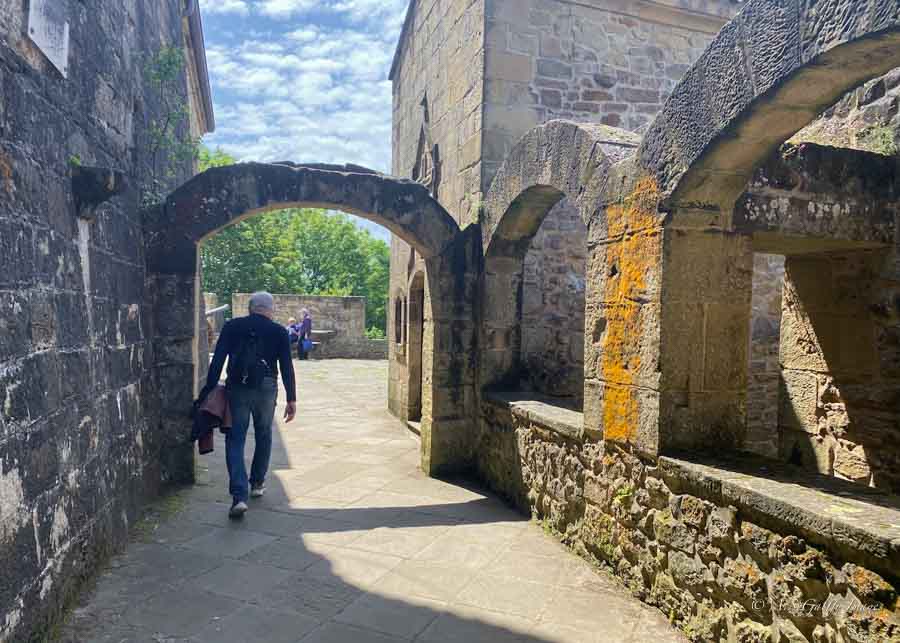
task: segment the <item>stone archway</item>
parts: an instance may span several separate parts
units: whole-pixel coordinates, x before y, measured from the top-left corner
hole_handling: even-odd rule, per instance
[[[597,197],[605,185],[611,165],[633,153],[639,141],[636,135],[609,126],[558,121],[551,121],[532,130],[521,139],[498,171],[486,196],[482,216],[482,243],[485,252],[481,296],[481,329],[483,346],[480,383],[482,387],[516,389],[525,370],[523,354],[523,313],[525,295],[523,268],[526,257],[545,220],[574,219],[575,237],[566,240],[587,245],[585,223],[590,220]],[[578,349],[576,357],[557,360],[561,363],[547,369],[532,367],[529,371],[553,372],[549,378],[565,379],[570,366],[584,371],[582,353]],[[573,339],[583,345],[583,306],[571,322]],[[571,392],[562,386],[555,391],[543,391],[574,396],[576,405],[582,392]],[[581,373],[576,375],[574,384],[583,389]],[[538,350],[533,361],[543,361]],[[571,317],[565,313],[557,320]]]
[[[193,478],[193,447],[189,442],[190,426],[186,415],[206,369],[205,333],[198,332],[203,322],[198,267],[200,242],[222,228],[259,213],[291,207],[320,207],[345,211],[377,222],[405,241],[429,261],[440,263],[447,252],[452,252],[460,230],[455,222],[421,185],[354,166],[339,166],[247,163],[207,170],[174,191],[163,204],[144,213],[148,276],[154,296],[154,364],[160,388],[163,476],[170,481],[187,481]],[[442,432],[442,417],[432,421],[432,408],[452,406],[442,398],[455,395],[440,374],[430,373],[427,381],[432,383],[423,411],[428,432]],[[423,461],[430,472],[432,462],[447,462],[446,456],[431,452],[448,441],[435,439],[423,435]],[[441,288],[445,281],[429,284],[429,293],[450,303],[456,299],[451,287]],[[445,316],[438,315],[429,337],[440,335]],[[434,367],[435,361],[427,360],[425,367]]]
[[[894,0],[851,2],[827,0],[811,3],[752,0],[722,31],[678,85],[644,137],[637,155],[618,164],[600,199],[602,208],[590,233],[602,246],[593,275],[605,310],[593,320],[604,358],[594,399],[599,409],[593,426],[609,440],[630,444],[646,454],[710,448],[741,448],[744,440],[754,232],[735,225],[735,205],[753,179],[754,173],[790,137],[853,88],[900,65],[900,8]]]

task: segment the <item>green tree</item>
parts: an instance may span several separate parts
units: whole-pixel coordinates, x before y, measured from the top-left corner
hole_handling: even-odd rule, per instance
[[[203,287],[205,291],[216,293],[222,302],[230,302],[233,293],[267,290],[273,293],[348,296],[362,296],[367,298],[367,325],[376,332],[385,330],[389,272],[389,250],[387,244],[358,227],[345,215],[317,209],[288,209],[259,215],[224,229],[203,243],[201,250]]]
[[[237,163],[236,159],[219,148],[212,150],[202,144],[199,148],[197,157],[199,170],[201,172],[213,167],[219,167],[232,165]]]

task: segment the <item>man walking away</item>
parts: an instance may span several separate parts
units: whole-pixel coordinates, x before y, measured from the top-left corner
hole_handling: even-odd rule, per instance
[[[207,383],[201,395],[201,400],[217,385],[227,357],[228,363],[226,383],[233,423],[226,436],[226,459],[230,481],[229,490],[233,500],[229,515],[233,519],[241,518],[247,510],[248,496],[258,498],[265,493],[265,479],[270,460],[272,443],[272,428],[277,397],[277,384],[279,369],[287,397],[287,404],[284,416],[285,422],[292,422],[296,412],[296,398],[295,381],[288,330],[271,320],[274,313],[274,299],[268,292],[257,292],[251,296],[248,316],[231,320],[225,324],[220,335],[209,370]],[[254,424],[255,447],[250,474],[248,479],[244,457],[244,448],[251,416]]]

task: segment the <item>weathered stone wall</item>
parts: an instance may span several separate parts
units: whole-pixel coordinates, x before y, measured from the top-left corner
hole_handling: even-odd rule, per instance
[[[831,475],[896,492],[900,491],[900,322],[895,290],[900,277],[897,247],[890,250],[787,257],[780,356],[783,380],[779,418],[781,456],[787,461]]]
[[[370,360],[388,360],[389,347],[388,340],[381,340],[362,338],[351,339],[347,338],[336,338],[322,343],[316,347],[310,357],[314,359],[347,359]]]
[[[782,289],[784,275],[784,257],[779,255],[756,254],[754,258],[751,306],[752,310],[750,337],[747,406],[747,432],[745,448],[760,455],[777,457],[779,452],[778,423],[780,376],[779,352],[781,327]]]
[[[821,117],[794,136],[792,140],[811,142],[834,146],[864,150],[887,155],[900,155],[900,67],[884,76],[852,91],[826,112]]]
[[[435,197],[463,227],[474,219],[480,195],[484,48],[484,0],[457,0],[453,3],[434,0],[417,0],[403,37],[395,66],[392,70],[393,90],[393,175],[420,180],[431,188]],[[434,156],[434,146],[439,152]]]
[[[583,439],[576,422],[560,423],[556,415],[504,403],[488,402],[482,408],[482,433],[477,448],[479,472],[488,483],[543,522],[582,557],[612,570],[638,598],[656,606],[694,641],[751,641],[758,642],[893,641],[900,637],[900,604],[898,600],[898,552],[888,544],[894,536],[900,509],[884,496],[871,498],[873,503],[884,502],[886,508],[848,500],[852,495],[843,488],[841,501],[834,499],[838,489],[817,492],[814,485],[786,497],[767,496],[767,487],[720,469],[721,479],[707,467],[667,459],[641,459],[612,444]],[[875,527],[862,537],[855,516],[868,510],[875,514],[870,524],[887,520],[883,534]],[[839,501],[842,511],[824,528],[814,515]],[[757,483],[774,476],[769,466]]]
[[[311,314],[314,330],[327,330],[339,335],[354,339],[365,337],[366,323],[366,299],[362,297],[349,297],[273,294],[275,301],[275,322],[286,326],[290,318],[295,318],[298,322],[302,320],[301,309],[306,308]],[[232,300],[232,316],[242,316],[247,314],[251,293],[234,293]]]
[[[485,46],[485,90],[482,189],[486,191],[499,165],[519,139],[534,126],[553,119],[599,122],[637,132],[649,124],[674,86],[739,6],[728,0],[670,2],[666,0],[629,2],[614,0],[492,0],[487,2]]]
[[[416,0],[400,43],[391,76],[393,87],[392,173],[396,176],[415,178],[428,186],[434,196],[461,225],[467,225],[476,219],[481,196],[481,168],[484,49],[484,0],[459,0],[448,2]],[[424,270],[425,263],[410,247],[395,236],[392,240],[388,334],[390,340],[389,403],[392,413],[404,418],[410,405],[410,378],[414,377],[406,358],[407,348],[394,342],[394,305],[397,297],[408,302],[409,285],[414,272]]]
[[[584,341],[585,275],[587,256],[587,229],[578,210],[564,199],[549,212],[535,236],[525,257],[521,290],[522,364],[526,387],[547,395],[571,398],[576,405],[582,403],[584,388]]]
[[[157,382],[151,373],[155,348],[148,339],[157,323],[151,304],[158,284],[146,282],[137,192],[152,161],[145,152],[148,120],[159,115],[154,93],[143,86],[145,58],[166,43],[182,43],[181,2],[59,2],[71,27],[68,78],[64,79],[26,38],[27,3],[17,0],[0,0],[0,400],[0,559],[0,640],[37,640],[108,551],[122,544],[142,498],[157,491],[162,480]],[[83,165],[120,169],[132,188],[98,208],[93,222],[77,219],[69,158],[78,158]],[[180,180],[191,170],[182,166]]]
[[[615,0],[462,0],[452,3],[417,0],[403,37],[392,74],[394,98],[393,174],[418,179],[433,187],[436,198],[464,226],[477,221],[480,202],[500,164],[515,144],[531,127],[555,118],[601,122],[638,131],[649,123],[674,85],[739,5],[729,0],[665,0],[630,2]],[[542,326],[536,326],[526,349],[538,389],[568,394],[580,388],[570,367],[582,359],[583,349],[576,346],[580,319],[572,318],[571,344],[558,350],[540,338]],[[406,298],[410,275],[423,266],[406,244],[393,239],[391,262],[391,292]],[[405,357],[405,349],[392,345],[389,397],[392,409],[407,408],[410,373]],[[580,253],[580,241],[574,247],[546,246],[547,260],[538,259],[536,246],[531,254],[532,267],[560,263],[567,255]],[[553,275],[533,276],[552,288],[545,298],[548,302],[562,298],[567,286],[551,284]],[[551,362],[539,366],[540,343]],[[573,267],[570,276],[576,280],[581,267]],[[550,380],[562,381],[561,387],[550,386]]]
[[[365,335],[365,327],[366,300],[362,297],[346,297],[275,294],[275,321],[286,326],[289,318],[302,319],[300,311],[304,308],[309,309],[313,322],[313,340],[317,345],[311,357],[315,359],[388,359],[388,340],[368,340]],[[236,316],[245,315],[248,308],[250,293],[234,293],[232,303],[232,310]]]

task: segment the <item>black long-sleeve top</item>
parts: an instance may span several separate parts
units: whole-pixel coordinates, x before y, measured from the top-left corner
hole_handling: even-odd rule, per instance
[[[207,389],[211,390],[218,384],[227,356],[236,354],[241,343],[249,334],[251,330],[256,332],[260,342],[260,352],[268,367],[270,376],[277,379],[280,367],[283,384],[289,402],[296,400],[296,391],[295,376],[292,362],[289,335],[286,329],[263,315],[253,314],[246,317],[235,318],[225,324],[216,345],[214,355],[208,372]],[[228,372],[228,378],[232,378],[232,373]],[[231,367],[229,361],[229,372]]]

